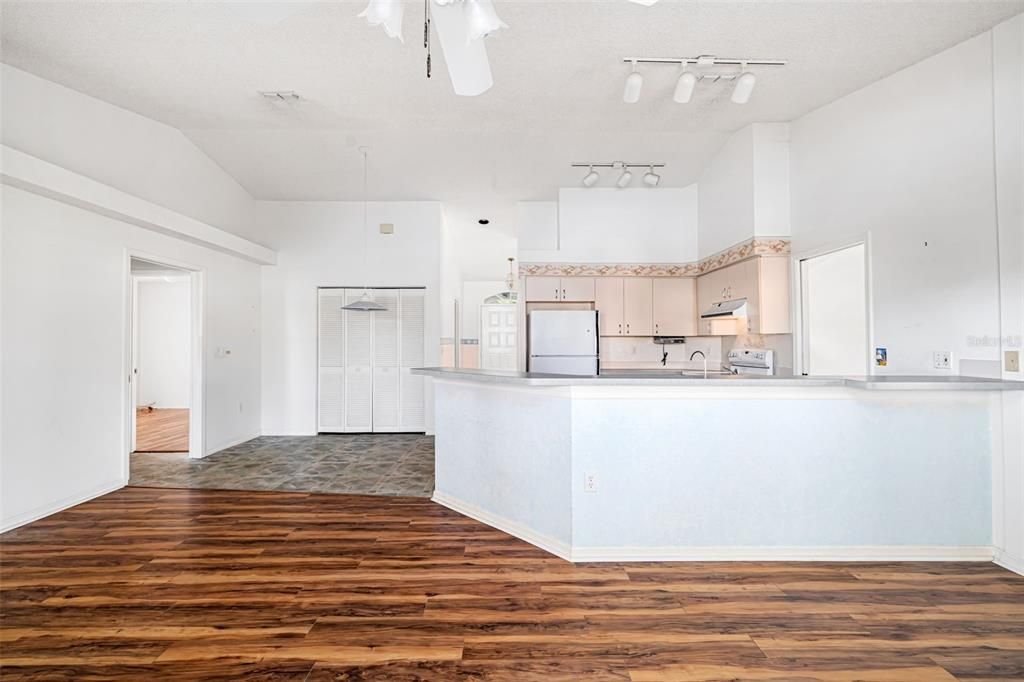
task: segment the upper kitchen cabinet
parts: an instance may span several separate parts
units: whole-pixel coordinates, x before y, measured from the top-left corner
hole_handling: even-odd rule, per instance
[[[749,259],[708,273],[699,277],[697,283],[698,316],[717,302],[742,299],[747,300],[748,318],[748,330],[735,329],[737,322],[730,320],[719,320],[717,325],[707,320],[701,320],[701,333],[713,335],[734,335],[743,331],[762,334],[775,334],[790,333],[789,304],[789,258],[784,256],[766,256]]]
[[[653,283],[653,335],[658,336],[681,336],[694,335],[698,333],[696,302],[696,286],[694,278],[654,278]]]
[[[527,277],[525,291],[527,302],[590,302],[595,300],[595,279],[588,277],[541,277]]]
[[[621,336],[625,334],[623,285],[623,277],[600,277],[595,280],[595,307],[598,313],[600,336]]]
[[[651,278],[629,277],[600,277],[595,280],[595,306],[599,313],[600,332],[602,336],[653,336],[653,284]]]
[[[651,278],[628,277],[623,279],[623,305],[624,311],[623,318],[626,336],[653,336],[653,283]]]

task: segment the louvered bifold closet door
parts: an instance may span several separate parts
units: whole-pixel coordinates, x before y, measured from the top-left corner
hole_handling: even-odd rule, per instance
[[[424,366],[424,343],[425,289],[403,289],[400,293],[400,409],[399,418],[401,432],[421,432],[425,430],[425,402],[424,377],[411,374],[410,369]]]
[[[346,361],[345,384],[345,430],[351,432],[372,432],[372,396],[373,392],[372,375],[372,316],[378,314],[366,311],[345,311],[345,353]],[[363,291],[349,288],[346,292],[346,305],[360,300]]]
[[[394,432],[399,430],[399,299],[398,290],[379,289],[374,291],[374,300],[386,307],[385,311],[373,313],[373,432]]]
[[[318,432],[343,432],[345,428],[345,324],[345,312],[341,309],[345,302],[343,289],[321,289],[318,293],[318,423]]]

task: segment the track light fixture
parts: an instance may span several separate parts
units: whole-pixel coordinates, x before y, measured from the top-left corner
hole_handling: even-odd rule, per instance
[[[746,104],[750,98],[756,82],[756,77],[753,73],[746,71],[744,65],[744,70],[736,80],[735,86],[731,98],[732,102],[738,104]]]
[[[610,168],[622,170],[615,182],[617,187],[622,188],[629,186],[633,178],[632,168],[647,168],[648,170],[643,177],[643,182],[650,187],[655,187],[659,184],[661,177],[654,172],[654,168],[665,168],[665,163],[640,163],[615,161],[613,162],[584,162],[572,163],[570,167],[579,168],[587,168],[589,172],[582,178],[582,184],[586,187],[590,187],[596,184],[601,176],[594,168]]]
[[[680,76],[677,82],[673,97],[673,99],[676,103],[685,104],[691,100],[694,89],[698,80],[696,74],[686,69]]]
[[[643,182],[649,186],[655,187],[660,183],[661,176],[655,173],[653,165],[649,167],[648,172],[644,174],[643,178]]]
[[[684,70],[678,78],[673,95],[673,101],[682,104],[690,103],[698,82],[714,83],[721,82],[733,82],[733,91],[730,98],[734,104],[747,104],[758,78],[748,67],[778,67],[787,65],[786,60],[771,60],[720,58],[713,55],[701,55],[696,57],[682,58],[664,58],[624,57],[623,62],[632,64],[632,71],[627,77],[623,98],[626,103],[636,103],[639,99],[644,77],[637,70],[637,64],[662,64],[682,66]]]
[[[634,60],[632,63],[632,71],[627,77],[625,84],[623,95],[623,101],[630,104],[638,102],[643,84],[643,76],[637,71],[636,66],[637,62]]]

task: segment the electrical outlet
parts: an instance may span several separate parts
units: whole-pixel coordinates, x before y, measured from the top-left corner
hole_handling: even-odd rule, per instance
[[[935,351],[933,354],[933,364],[935,369],[940,369],[947,370],[952,368],[952,355],[950,351]]]
[[[1017,350],[1008,350],[1004,351],[1005,361],[1004,363],[1006,372],[1020,372],[1020,352]]]
[[[598,479],[596,474],[592,473],[586,473],[584,476],[584,491],[589,492],[596,492],[598,489]]]

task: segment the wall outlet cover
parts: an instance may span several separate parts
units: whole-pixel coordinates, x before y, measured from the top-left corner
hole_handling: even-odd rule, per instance
[[[584,475],[584,491],[589,492],[596,492],[598,489],[598,482],[597,475],[592,473],[588,473]]]
[[[1005,371],[1010,372],[1020,372],[1020,351],[1016,350],[1006,350],[1004,353],[1004,360]]]

